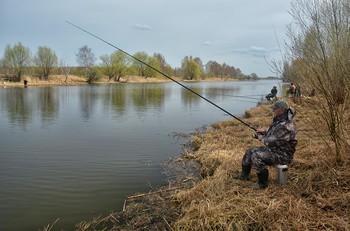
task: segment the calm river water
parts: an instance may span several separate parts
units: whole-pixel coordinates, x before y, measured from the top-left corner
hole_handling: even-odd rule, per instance
[[[121,84],[36,88],[32,87],[0,89],[0,230],[37,230],[59,218],[56,229],[72,230],[79,221],[121,210],[126,196],[138,192],[150,191],[150,186],[156,187],[166,182],[166,177],[162,172],[162,166],[168,159],[181,153],[181,144],[170,134],[194,132],[197,128],[230,118],[222,111],[175,83],[159,83],[155,84]],[[183,83],[189,87],[231,113],[237,115],[256,105],[262,95],[266,95],[275,83],[281,90],[281,84],[275,80],[237,82],[211,82]]]

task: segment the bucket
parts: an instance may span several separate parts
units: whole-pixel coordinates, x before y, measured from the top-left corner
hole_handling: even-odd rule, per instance
[[[286,165],[276,165],[277,177],[276,181],[277,183],[278,184],[283,185],[287,184],[287,180],[288,166]]]

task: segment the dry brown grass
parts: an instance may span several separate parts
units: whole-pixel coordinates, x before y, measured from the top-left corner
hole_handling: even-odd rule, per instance
[[[23,80],[26,79],[28,80],[28,87],[32,86],[39,87],[52,86],[61,85],[65,86],[74,85],[82,85],[87,84],[85,77],[73,75],[69,75],[66,82],[65,79],[67,78],[63,75],[50,75],[48,80],[41,80],[37,77],[35,77],[26,75],[22,77],[22,81],[18,82],[0,81],[0,87],[24,87]],[[150,77],[146,78],[139,76],[133,76],[125,76],[120,79],[120,83],[126,83],[124,82],[133,83],[152,83],[168,82],[173,81],[165,77]],[[118,83],[113,80],[109,81],[107,77],[104,76],[94,83],[100,84],[113,83]],[[214,81],[237,81],[235,80],[230,80],[212,77],[200,81],[205,81],[209,82]],[[185,80],[179,77],[171,77],[175,80],[180,82]]]
[[[178,230],[350,230],[350,216],[349,212],[350,206],[350,180],[349,161],[345,161],[342,165],[335,165],[334,152],[323,141],[315,130],[306,122],[306,118],[313,120],[314,115],[305,102],[301,105],[294,105],[290,102],[298,111],[296,120],[299,130],[299,142],[293,163],[289,170],[288,184],[284,186],[276,185],[273,181],[275,174],[273,167],[270,168],[270,186],[265,190],[254,190],[250,189],[252,182],[246,182],[232,179],[232,175],[237,173],[240,169],[242,156],[248,147],[260,145],[258,141],[250,138],[252,132],[234,119],[214,124],[212,129],[204,133],[198,134],[196,138],[200,146],[195,153],[195,158],[202,164],[201,172],[206,178],[197,184],[194,188],[177,193],[174,198],[181,206],[182,210],[180,217],[173,226]],[[269,127],[273,114],[266,104],[251,110],[252,117],[245,119],[248,123],[257,128]],[[255,176],[252,181],[257,181]]]
[[[63,75],[52,75],[47,79],[49,80],[40,80],[38,77],[28,76],[27,75],[22,77],[23,80],[20,82],[12,82],[4,81],[0,82],[0,87],[22,87],[24,86],[23,82],[24,78],[28,80],[28,87],[34,86],[37,87],[41,87],[59,85],[80,85],[87,84],[86,82],[86,78],[80,76],[70,75],[68,77],[66,82],[65,80],[65,76]]]
[[[22,77],[22,80],[27,79],[28,81],[28,87],[35,86],[35,87],[56,86],[83,85],[88,84],[85,77],[73,75],[69,75],[66,82],[65,79],[66,79],[64,75],[50,75],[48,80],[41,80],[37,77],[29,76],[27,75]],[[125,78],[120,78],[120,82],[139,83],[148,82],[146,83],[160,82],[164,82],[168,80],[160,78],[145,78],[138,76],[126,76]],[[8,82],[0,81],[0,87],[23,87],[23,81],[19,82]],[[101,77],[97,82],[93,82],[98,84],[111,83],[117,83],[113,80],[109,81],[107,77]]]

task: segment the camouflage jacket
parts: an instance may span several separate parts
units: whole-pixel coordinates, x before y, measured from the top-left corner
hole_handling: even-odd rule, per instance
[[[297,143],[297,129],[296,125],[293,120],[295,114],[295,110],[293,108],[289,108],[283,115],[273,118],[273,122],[261,141],[273,152],[280,154],[286,158],[290,160],[292,159],[294,154]]]

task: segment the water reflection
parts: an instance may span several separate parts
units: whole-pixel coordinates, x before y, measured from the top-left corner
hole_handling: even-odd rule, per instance
[[[202,99],[196,95],[186,89],[182,88],[181,91],[181,103],[189,109],[191,109],[191,108],[199,105]],[[197,87],[189,87],[190,89],[198,94],[202,95],[204,90],[203,87],[195,86]]]
[[[154,108],[160,109],[164,106],[164,102],[165,92],[164,85],[153,85],[141,84],[138,88],[132,89],[131,93],[131,97],[133,104],[138,112],[142,112],[151,106]]]
[[[93,115],[95,111],[94,108],[97,102],[99,96],[98,92],[98,88],[93,85],[88,86],[82,87],[81,86],[79,94],[80,104],[80,105],[82,116],[85,120],[86,121],[88,121]]]
[[[119,84],[115,86],[108,86],[103,94],[103,99],[104,111],[108,113],[110,109],[111,110],[114,110],[117,116],[122,116],[125,114],[127,101],[125,84]]]
[[[4,102],[5,107],[10,123],[14,125],[19,124],[24,131],[28,125],[32,122],[33,118],[34,103],[37,102],[31,96],[27,89],[16,88],[14,89],[5,90],[5,94],[2,94],[1,100],[3,105]]]
[[[233,96],[238,95],[240,91],[240,87],[239,86],[223,87],[219,87],[213,86],[215,87],[210,87],[206,88],[205,93],[205,95],[209,98],[214,99],[221,98],[226,98],[229,96]]]
[[[5,111],[11,124],[20,126],[24,129],[29,124],[33,121],[33,117],[39,115],[41,119],[41,126],[46,127],[53,123],[63,106],[66,106],[74,101],[80,109],[81,115],[86,121],[90,120],[98,111],[100,103],[103,105],[103,111],[108,113],[112,110],[118,116],[122,116],[126,113],[126,109],[134,110],[138,112],[144,112],[147,110],[156,110],[161,111],[164,106],[165,95],[171,95],[171,90],[165,90],[165,86],[160,84],[155,85],[149,84],[136,84],[131,87],[124,84],[117,84],[106,86],[93,86],[95,85],[76,87],[59,87],[37,88],[20,88],[4,89],[1,93],[1,107],[3,114]],[[76,89],[78,92],[78,96],[76,99],[74,93]]]
[[[59,112],[59,97],[57,96],[57,92],[56,90],[55,92],[53,88],[40,88],[39,90],[37,103],[38,102],[39,103],[38,107],[41,113],[41,117],[42,125],[43,127],[47,127],[51,124],[52,124],[54,120],[57,116]]]
[[[98,113],[111,114],[118,118],[122,118],[127,116],[128,112],[136,111],[139,116],[144,114],[148,110],[159,112],[163,111],[166,97],[172,95],[172,85],[166,84],[115,84],[113,85],[94,85],[75,87],[61,87],[4,89],[1,93],[1,103],[6,112],[11,124],[18,125],[24,129],[32,122],[36,115],[40,116],[41,126],[47,127],[54,123],[60,112],[65,107],[69,107],[70,104],[75,103],[80,110],[80,117],[84,118],[84,121],[88,121]],[[195,92],[214,101],[220,101],[228,98],[235,97],[240,93],[242,85],[217,85],[208,83],[206,84],[189,84],[189,88]],[[175,86],[176,90],[180,90],[181,105],[188,110],[192,109],[199,106],[202,100],[201,98],[186,89]]]
[[[73,103],[80,109],[80,117],[84,118],[84,121],[89,121],[99,113],[110,114],[119,119],[123,118],[134,112],[139,116],[150,110],[158,113],[164,111],[166,96],[171,96],[173,88],[180,92],[181,104],[186,110],[190,110],[200,105],[202,101],[201,98],[186,89],[175,85],[167,84],[113,84],[109,85],[95,85],[72,87],[22,88],[5,89],[1,90],[1,96],[0,100],[2,113],[5,112],[11,124],[19,126],[24,129],[31,123],[36,116],[40,117],[41,126],[47,127],[54,123],[61,111]],[[222,83],[197,83],[195,84],[187,84],[190,89],[214,102],[226,101],[228,100],[247,102],[260,100],[257,96],[240,96],[243,88],[246,93],[248,84],[252,93],[256,92],[255,88],[260,88],[259,84],[253,83],[232,83],[228,84]],[[286,92],[286,86],[282,86],[282,92]]]

